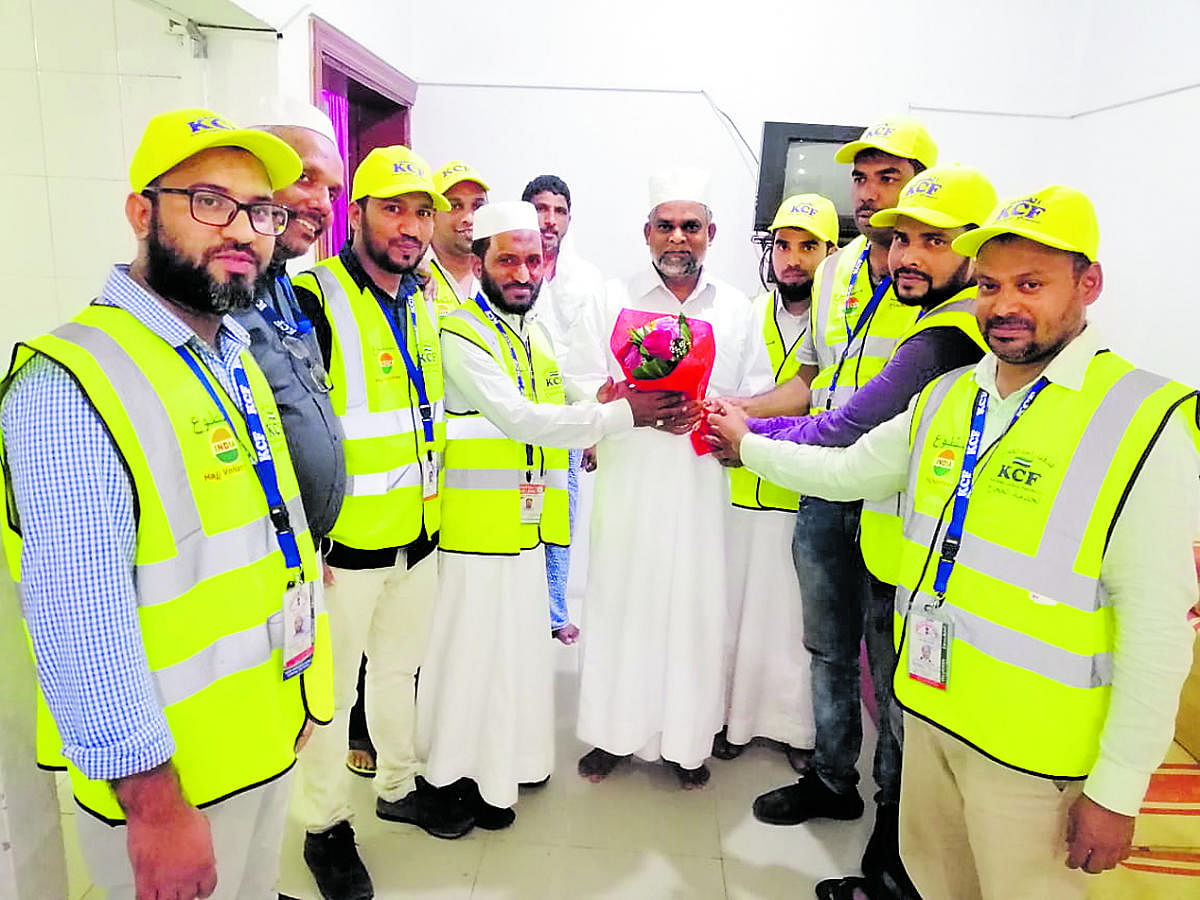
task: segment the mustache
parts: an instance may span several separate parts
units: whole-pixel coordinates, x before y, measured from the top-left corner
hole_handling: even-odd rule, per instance
[[[254,257],[257,264],[258,260],[258,255],[254,252],[253,244],[227,240],[219,246],[210,248],[203,253],[202,258],[202,264],[206,265],[214,259],[217,255],[232,251],[246,253]]]
[[[894,278],[904,274],[919,277],[931,286],[933,281],[928,274],[914,268],[908,267],[899,267],[893,274]]]
[[[1015,315],[1008,316],[996,316],[988,317],[985,322],[985,328],[1016,326],[1024,327],[1033,330],[1034,324],[1032,321],[1023,317]]]
[[[874,213],[879,211],[879,207],[873,203],[866,201],[855,207],[855,215],[867,212]]]

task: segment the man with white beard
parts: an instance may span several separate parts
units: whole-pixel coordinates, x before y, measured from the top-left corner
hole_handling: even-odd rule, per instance
[[[709,455],[697,456],[686,436],[700,419],[699,403],[690,401],[677,412],[656,422],[655,429],[608,437],[597,446],[598,471],[593,514],[588,583],[583,619],[582,679],[577,735],[594,748],[579,761],[580,776],[595,782],[607,777],[623,757],[634,754],[647,761],[666,760],[686,789],[704,786],[710,773],[704,764],[723,719],[723,654],[726,614],[725,512],[729,484],[720,463]],[[708,389],[716,396],[759,391],[774,383],[765,348],[748,313],[749,301],[739,290],[712,277],[703,264],[716,230],[707,198],[708,174],[694,169],[679,169],[652,177],[644,235],[651,252],[650,265],[630,278],[608,282],[601,301],[582,311],[564,368],[569,395],[594,397],[606,379],[624,377],[608,343],[622,308],[702,319],[712,325],[717,350]]]

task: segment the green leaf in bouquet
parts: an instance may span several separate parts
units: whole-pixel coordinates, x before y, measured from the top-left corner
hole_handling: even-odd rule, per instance
[[[633,370],[631,374],[636,379],[650,380],[664,377],[673,371],[674,363],[656,358],[650,358]]]

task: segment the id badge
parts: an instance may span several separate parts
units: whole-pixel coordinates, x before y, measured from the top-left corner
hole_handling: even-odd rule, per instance
[[[420,464],[422,476],[422,487],[423,499],[428,501],[437,497],[438,493],[439,467],[436,457],[431,454]]]
[[[520,491],[521,517],[520,521],[524,524],[536,524],[540,522],[543,504],[545,485],[539,482],[529,483],[522,482],[519,486]]]
[[[908,655],[908,673],[910,678],[935,688],[945,690],[948,683],[950,648],[953,636],[953,623],[939,610],[914,611],[910,612]]]
[[[315,612],[314,586],[311,581],[290,586],[283,596],[284,630],[283,676],[285,680],[301,673],[311,664],[314,646]]]

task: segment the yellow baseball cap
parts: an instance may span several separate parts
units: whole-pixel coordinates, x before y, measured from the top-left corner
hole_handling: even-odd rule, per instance
[[[1094,208],[1087,196],[1072,187],[1052,185],[1036,191],[1005,200],[995,207],[981,228],[966,233],[953,240],[952,249],[963,256],[975,257],[982,245],[992,238],[1002,234],[1013,234],[1055,249],[1081,253],[1094,262],[1098,256],[1099,228]]]
[[[859,152],[869,149],[876,149],[897,157],[916,160],[928,169],[937,163],[937,146],[921,123],[909,117],[897,116],[867,127],[858,140],[843,145],[835,154],[835,162],[848,164],[852,163]]]
[[[839,236],[839,223],[836,209],[832,201],[822,195],[811,193],[792,195],[782,202],[768,230],[772,232],[780,228],[788,227],[804,229],[822,240],[836,244]]]
[[[356,201],[365,197],[388,198],[411,192],[423,192],[428,194],[437,210],[448,211],[451,205],[434,186],[431,167],[424,159],[402,144],[374,148],[360,163],[353,176],[351,201]]]
[[[902,192],[896,207],[879,211],[870,218],[870,225],[880,227],[893,227],[900,216],[908,217],[936,228],[953,228],[968,225],[981,225],[996,205],[997,195],[992,185],[980,170],[957,164],[948,164],[927,169],[910,180]]]
[[[210,110],[199,108],[191,108],[162,113],[152,118],[147,125],[130,164],[130,187],[136,193],[140,193],[154,180],[185,160],[204,150],[219,147],[236,147],[248,151],[260,160],[266,169],[272,190],[289,186],[299,178],[303,170],[301,159],[287,143],[267,132],[239,128],[224,117]]]
[[[485,192],[490,190],[489,186],[483,179],[477,170],[462,161],[454,160],[445,164],[433,173],[433,183],[436,190],[444,195],[447,190],[456,184],[465,181],[476,182]]]

